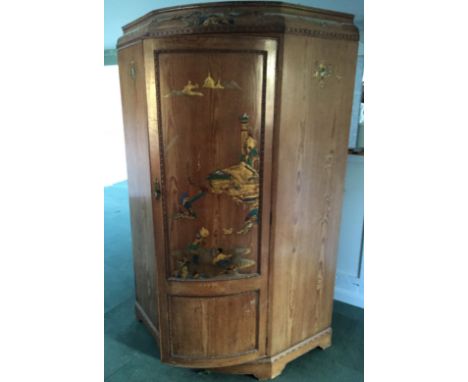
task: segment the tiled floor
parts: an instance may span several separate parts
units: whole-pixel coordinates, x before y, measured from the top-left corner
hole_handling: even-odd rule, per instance
[[[162,364],[159,360],[159,350],[154,340],[142,324],[135,319],[134,310],[134,285],[132,263],[128,204],[127,183],[122,182],[105,189],[105,380],[110,382],[183,381],[219,381],[230,382],[253,381],[252,376],[229,375],[174,367]],[[289,363],[281,375],[274,381],[354,382],[363,381],[364,319],[364,310],[336,301],[333,317],[333,345],[325,351],[316,349]]]

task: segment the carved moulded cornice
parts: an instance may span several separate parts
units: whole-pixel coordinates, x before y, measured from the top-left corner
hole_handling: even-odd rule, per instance
[[[354,16],[276,2],[228,2],[226,3],[214,3],[163,9],[151,12],[137,20],[123,27],[124,35],[119,39],[118,46],[120,48],[137,40],[191,34],[251,33],[256,34],[298,34],[318,38],[359,41],[359,32],[352,22]]]

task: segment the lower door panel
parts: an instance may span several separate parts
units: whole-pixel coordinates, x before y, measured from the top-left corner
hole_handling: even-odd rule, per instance
[[[171,329],[171,345],[172,357],[189,360],[203,360],[207,359],[236,357],[258,352],[258,291],[252,291],[234,295],[207,297],[193,297],[173,296],[169,297]]]

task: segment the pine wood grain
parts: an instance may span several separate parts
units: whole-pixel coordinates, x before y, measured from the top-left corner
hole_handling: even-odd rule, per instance
[[[162,198],[157,200],[153,198],[154,234],[156,238],[159,304],[161,357],[163,361],[187,366],[205,365],[206,367],[232,364],[241,360],[251,360],[265,353],[268,303],[269,222],[271,201],[271,163],[273,134],[277,40],[236,36],[235,38],[195,37],[184,39],[146,40],[144,44],[147,106],[148,114],[149,157],[152,179],[167,179],[162,185]],[[261,170],[262,183],[260,222],[246,237],[237,235],[234,239],[238,244],[251,243],[257,264],[251,277],[246,279],[237,277],[216,282],[208,280],[180,280],[171,277],[171,251],[192,242],[197,221],[174,221],[173,215],[177,199],[173,184],[183,182],[187,185],[187,174],[196,174],[199,167],[209,170],[239,160],[239,117],[245,112],[251,113],[252,119],[249,125],[256,126],[258,141],[263,141],[261,158],[266,164]],[[201,361],[179,358],[175,361],[171,354],[173,339],[169,333],[173,317],[169,314],[170,306],[169,300],[175,296],[206,296],[212,297],[244,293],[248,291],[258,291],[257,307],[258,315],[251,317],[255,324],[258,347],[252,354],[241,356],[236,352],[223,358]],[[226,69],[222,78],[235,79],[246,88],[241,94],[247,91],[254,95],[241,96],[227,93],[224,101],[218,95],[207,92],[209,96],[207,110],[190,106],[173,108],[175,100],[163,97],[172,87],[181,88],[178,82],[157,85],[157,69],[170,70],[187,75],[187,70],[179,68],[175,61],[169,61],[166,66],[155,67],[155,51],[192,51],[194,46],[201,51],[212,51],[205,60],[206,65],[233,65],[240,68],[233,72],[240,78],[231,77]],[[231,200],[224,199],[213,204],[216,208],[211,208],[208,202],[203,201],[205,209],[196,207],[201,221],[211,225],[219,217],[236,222],[245,218],[242,210],[236,209]],[[210,119],[213,129],[220,133],[228,127],[234,129],[232,136],[226,130],[219,140],[209,138]],[[228,112],[226,116],[209,105],[222,102]],[[200,330],[199,325],[188,322],[187,326],[195,335]],[[203,54],[195,52],[190,57],[199,64]],[[182,136],[174,143],[173,134],[180,130]],[[206,76],[205,70],[198,69],[197,75]],[[250,80],[260,81],[260,85],[249,85]],[[195,96],[184,100],[198,102]],[[176,81],[167,74],[165,81]],[[224,146],[228,151],[216,155]],[[211,118],[205,119],[205,114],[200,114],[200,110]],[[197,166],[199,157],[202,165]],[[210,225],[210,232],[216,231]],[[186,130],[192,125],[196,128]]]
[[[300,36],[285,36],[281,85],[282,92],[276,156],[274,161],[273,192],[272,248],[270,278],[270,307],[269,354],[275,354],[330,326],[332,307],[336,260],[336,248],[341,208],[354,77],[357,44],[350,42],[318,40]],[[326,79],[322,89],[314,76],[317,62],[325,62],[333,66],[334,74]]]
[[[127,152],[138,316],[159,341],[162,362],[185,367],[221,368],[225,372],[254,374],[261,379],[278,376],[288,362],[315,347],[328,347],[331,343],[331,321],[338,238],[357,49],[357,31],[350,16],[282,4],[250,2],[237,5],[239,13],[229,13],[236,7],[235,3],[182,7],[152,13],[126,27],[126,35],[119,41],[119,58]],[[260,204],[258,223],[247,235],[223,235],[223,228],[238,228],[245,219],[246,209],[225,195],[207,193],[193,205],[196,220],[174,219],[180,209],[180,197],[183,192],[195,193],[200,189],[207,189],[207,173],[238,164],[242,141],[239,118],[244,113],[249,114],[252,136],[259,144]],[[219,278],[189,279],[178,274],[176,254],[192,242],[202,225],[210,232],[203,245],[226,248],[241,246],[251,248],[249,257],[256,265],[237,274],[230,273]],[[240,89],[213,90],[201,87],[209,71],[216,80],[235,81]],[[192,91],[204,95],[180,93],[188,81],[200,85]],[[155,198],[155,179],[160,182],[160,194]]]
[[[147,114],[143,54],[143,44],[139,43],[119,52],[120,83],[122,96],[122,107],[123,111],[128,179],[128,187],[130,208],[136,296],[137,302],[145,312],[150,321],[155,328],[159,328],[157,292],[156,258],[153,225],[151,182],[148,157],[149,157]],[[135,75],[132,79],[132,70]]]

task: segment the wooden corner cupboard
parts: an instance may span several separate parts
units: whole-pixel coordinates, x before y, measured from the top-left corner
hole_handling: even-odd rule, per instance
[[[224,2],[168,8],[154,11],[123,27],[124,33],[117,44],[125,131],[136,293],[136,315],[147,327],[159,344],[162,362],[184,367],[214,369],[222,372],[252,374],[261,379],[272,378],[280,374],[287,363],[315,347],[325,348],[331,345],[331,324],[337,245],[359,35],[351,15],[276,2]]]

